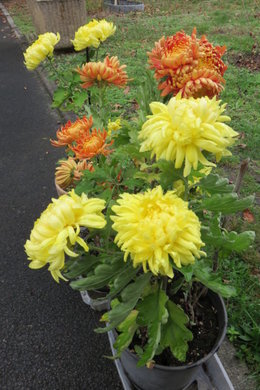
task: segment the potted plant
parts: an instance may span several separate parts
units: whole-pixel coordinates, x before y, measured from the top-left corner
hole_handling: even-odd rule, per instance
[[[254,232],[246,231],[239,234],[226,228],[229,215],[247,209],[253,202],[252,196],[242,199],[237,196],[238,189],[213,171],[221,157],[231,155],[229,149],[238,135],[228,124],[230,119],[225,113],[225,106],[217,97],[223,88],[226,67],[221,58],[226,48],[215,47],[204,37],[197,39],[195,29],[190,37],[183,32],[159,40],[149,55],[150,66],[159,82],[160,97],[152,79],[149,75],[140,89],[138,119],[120,122],[120,126],[109,134],[101,127],[113,123],[107,120],[109,113],[102,111],[102,104],[97,108],[87,100],[86,111],[94,114],[61,127],[52,143],[56,146],[66,146],[74,163],[84,158],[91,168],[83,169],[78,180],[74,180],[75,188],[52,202],[37,221],[25,246],[31,268],[40,268],[46,265],[57,282],[61,278],[70,279],[71,288],[81,291],[108,288],[107,299],[111,300],[111,309],[100,318],[107,326],[96,329],[99,333],[113,330],[116,340],[114,346],[123,365],[133,383],[142,389],[170,389],[174,381],[177,390],[190,384],[200,365],[206,362],[217,350],[225,335],[227,319],[222,297],[234,296],[235,291],[218,273],[219,262],[231,252],[246,250],[254,241]],[[103,62],[89,62],[78,69],[83,90],[98,86],[98,96],[101,103],[108,85],[124,86],[128,78],[117,58],[107,59]],[[95,120],[103,125],[98,129],[91,127]]]
[[[145,3],[136,1],[128,0],[105,0],[104,3],[105,8],[112,12],[121,13],[137,12],[144,11],[144,4]]]

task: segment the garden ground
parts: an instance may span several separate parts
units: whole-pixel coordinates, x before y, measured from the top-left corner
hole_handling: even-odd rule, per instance
[[[145,12],[131,15],[109,15],[101,8],[101,2],[88,0],[89,19],[93,17],[105,17],[117,24],[117,33],[101,48],[101,54],[117,55],[122,63],[126,63],[129,76],[135,78],[128,89],[123,90],[111,90],[109,98],[112,113],[115,118],[124,113],[129,116],[134,116],[137,105],[136,98],[139,92],[140,81],[144,79],[147,65],[147,51],[151,50],[155,42],[163,35],[171,35],[182,28],[189,34],[196,25],[199,36],[204,34],[216,45],[226,45],[227,53],[224,58],[229,67],[225,75],[226,88],[221,97],[223,101],[228,102],[227,110],[232,119],[232,127],[240,133],[240,138],[233,149],[233,157],[222,161],[220,168],[231,181],[235,181],[241,160],[250,157],[249,168],[245,176],[241,190],[242,195],[256,193],[256,200],[254,208],[245,211],[230,222],[232,226],[241,230],[256,230],[256,246],[239,257],[230,257],[222,266],[223,277],[227,282],[235,285],[238,291],[238,297],[227,302],[229,314],[229,338],[237,346],[237,354],[249,364],[253,377],[260,374],[260,357],[259,353],[260,339],[260,319],[259,308],[260,286],[259,256],[260,242],[260,169],[259,151],[260,141],[259,86],[260,82],[259,25],[260,12],[257,2],[252,0],[240,1],[172,1],[168,0],[160,1],[160,8],[157,1],[145,0]],[[4,1],[12,14],[17,25],[30,41],[34,41],[35,35],[25,1]],[[68,64],[74,67],[83,62],[83,54],[61,54],[58,59],[58,68],[61,73]]]

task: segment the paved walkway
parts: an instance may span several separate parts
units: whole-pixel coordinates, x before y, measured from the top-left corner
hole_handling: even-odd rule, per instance
[[[49,138],[54,137],[60,118],[50,108],[50,101],[35,73],[30,73],[24,68],[22,53],[19,42],[15,37],[4,17],[0,13],[0,87],[1,171],[1,265],[0,290],[0,390],[30,390],[56,389],[83,390],[120,390],[121,386],[114,364],[102,356],[110,353],[106,335],[98,335],[93,332],[100,316],[83,303],[78,292],[74,292],[64,283],[57,285],[46,270],[33,271],[29,269],[23,246],[30,233],[34,221],[45,208],[55,193],[53,182],[55,163],[63,152],[50,146]]]

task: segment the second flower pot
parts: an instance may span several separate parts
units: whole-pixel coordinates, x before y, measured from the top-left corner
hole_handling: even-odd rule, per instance
[[[109,300],[104,297],[108,294],[105,292],[98,290],[89,291],[85,290],[86,291],[80,291],[80,292],[83,302],[90,306],[93,309],[97,311],[101,311],[108,310],[109,308]]]
[[[137,367],[138,358],[136,354],[132,353],[129,349],[123,352],[120,359],[124,370],[131,382],[141,390],[180,390],[185,388],[193,382],[201,366],[205,363],[216,353],[224,339],[226,333],[227,321],[227,315],[223,299],[218,295],[210,291],[209,290],[208,295],[212,305],[216,311],[218,323],[218,331],[216,341],[211,351],[206,356],[194,363],[181,366],[163,366],[156,363],[152,368],[148,369],[147,367]]]

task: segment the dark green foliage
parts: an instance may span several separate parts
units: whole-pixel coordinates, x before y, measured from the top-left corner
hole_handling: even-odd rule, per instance
[[[186,353],[188,349],[188,341],[192,341],[193,337],[192,333],[186,326],[189,320],[187,316],[181,308],[171,301],[169,300],[166,305],[168,312],[168,319],[166,323],[162,327],[162,333],[161,340],[160,344],[163,349],[169,347],[174,357],[180,361],[185,361],[186,357]]]
[[[131,283],[121,292],[121,302],[114,307],[104,316],[103,315],[103,320],[109,322],[109,326],[105,328],[100,328],[96,329],[96,332],[103,333],[112,329],[116,327],[124,321],[125,319],[135,307],[142,294],[143,291],[148,284],[151,277],[151,273],[147,273],[139,276]]]
[[[145,347],[141,358],[138,362],[138,366],[140,367],[144,365],[148,362],[152,360],[155,354],[160,342],[161,336],[161,328],[163,324],[167,321],[168,315],[165,305],[168,300],[168,296],[158,286],[156,291],[151,294],[147,295],[137,306],[138,315],[137,320],[138,325],[142,327],[147,327],[148,341]]]

